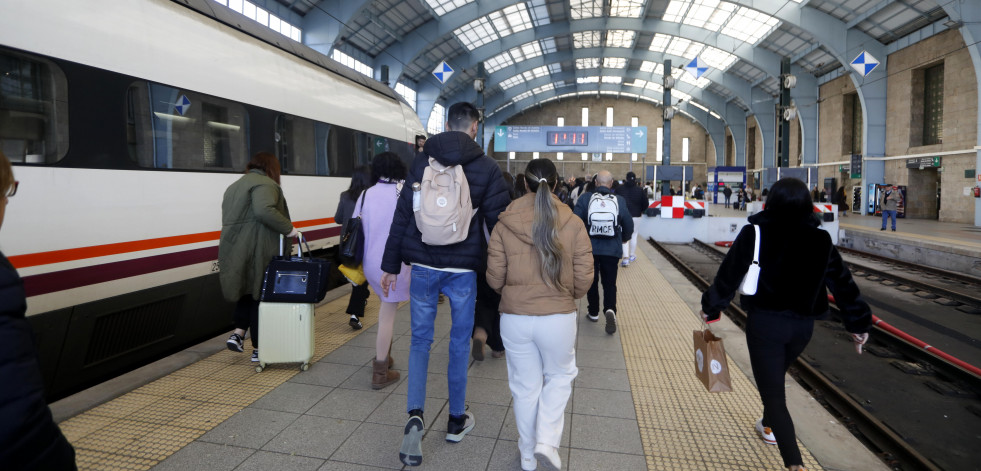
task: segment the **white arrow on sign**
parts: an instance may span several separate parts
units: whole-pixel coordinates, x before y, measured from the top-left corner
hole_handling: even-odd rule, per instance
[[[503,129],[499,129],[497,132],[497,134],[499,137],[503,137],[505,134],[504,130]]]
[[[638,137],[642,137],[644,134],[645,133],[641,130],[636,130],[638,131],[634,134]]]

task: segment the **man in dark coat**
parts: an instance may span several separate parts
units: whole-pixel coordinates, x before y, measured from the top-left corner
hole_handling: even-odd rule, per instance
[[[725,208],[729,208],[730,204],[730,199],[732,195],[732,190],[729,186],[725,186],[723,191]]]
[[[621,196],[615,195],[618,212],[615,223],[615,229],[613,237],[591,234],[590,238],[592,243],[594,263],[594,281],[587,294],[587,318],[594,323],[599,320],[599,282],[603,284],[603,308],[606,319],[606,332],[611,335],[616,332],[616,280],[619,261],[623,252],[622,243],[630,240],[634,230],[633,220],[627,210],[627,201]],[[613,178],[609,171],[599,171],[596,177],[596,188],[591,192],[587,192],[580,196],[573,212],[583,220],[588,231],[591,227],[589,215],[590,203],[594,193],[603,196],[610,195]]]
[[[626,202],[628,212],[633,221],[635,229],[640,220],[644,210],[646,209],[649,203],[644,189],[637,185],[636,176],[635,172],[628,172],[624,184],[618,187],[615,191],[616,194],[623,197]],[[636,251],[638,235],[636,229],[629,240],[623,243],[623,258],[621,265],[625,267],[636,260]]]
[[[412,265],[410,292],[411,331],[412,335],[408,371],[407,410],[409,414],[399,455],[404,465],[415,466],[422,464],[422,439],[425,429],[423,416],[430,349],[433,339],[438,295],[442,292],[450,301],[452,322],[450,334],[448,375],[449,417],[446,441],[459,442],[474,426],[474,416],[465,407],[470,339],[473,330],[477,273],[486,269],[486,243],[483,230],[492,231],[500,214],[511,201],[503,175],[495,160],[487,156],[475,141],[479,119],[478,110],[471,103],[456,103],[450,107],[447,114],[446,131],[431,137],[425,142],[424,153],[413,160],[404,187],[408,190],[421,181],[430,156],[444,166],[461,165],[469,186],[471,200],[476,212],[470,223],[466,240],[449,245],[431,245],[424,243],[413,213],[413,199],[415,191],[402,191],[396,209],[382,261],[382,287],[385,294],[393,283],[410,281],[396,279],[402,262]]]

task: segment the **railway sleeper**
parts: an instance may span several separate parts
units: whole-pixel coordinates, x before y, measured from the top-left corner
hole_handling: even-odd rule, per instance
[[[955,383],[943,381],[926,381],[925,384],[932,389],[942,395],[950,397],[965,398],[972,398],[977,397],[977,394],[970,390],[966,389]]]
[[[955,308],[962,312],[969,314],[977,315],[981,315],[981,308],[974,306],[962,305]]]
[[[941,297],[938,295],[925,291],[917,291],[913,294],[916,296],[925,299],[935,299]]]
[[[934,369],[928,365],[920,364],[921,363],[899,360],[894,360],[890,362],[891,365],[903,372],[911,375],[926,376],[933,376],[937,374]]]
[[[906,292],[908,293],[917,291],[917,289],[913,287],[906,285],[899,285],[895,288],[901,291]]]
[[[878,357],[883,358],[903,359],[905,356],[899,352],[896,351],[890,348],[875,344],[867,344],[864,350]]]
[[[963,304],[961,302],[947,298],[941,297],[937,297],[939,298],[933,299],[933,302],[945,306],[959,306]]]

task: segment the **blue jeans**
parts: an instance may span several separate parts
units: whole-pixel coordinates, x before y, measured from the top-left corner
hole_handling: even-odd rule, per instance
[[[448,374],[449,415],[464,415],[471,334],[473,329],[476,292],[476,272],[455,273],[414,266],[411,269],[410,300],[411,326],[412,338],[409,359],[407,412],[417,409],[424,410],[430,350],[434,336],[434,325],[437,312],[438,296],[441,291],[450,302],[452,326],[450,333]]]
[[[891,229],[894,230],[896,229],[896,216],[897,210],[881,210],[882,218],[882,227],[883,231],[887,225],[887,219],[891,218]]]

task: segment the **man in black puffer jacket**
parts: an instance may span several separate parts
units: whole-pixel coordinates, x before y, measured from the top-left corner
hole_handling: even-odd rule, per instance
[[[400,459],[405,465],[416,466],[422,463],[421,440],[425,430],[423,416],[430,349],[434,335],[434,328],[439,292],[450,300],[452,324],[450,335],[448,375],[449,413],[446,441],[459,442],[475,423],[472,413],[466,410],[465,402],[470,342],[474,321],[477,272],[486,269],[486,243],[483,230],[492,231],[500,214],[511,201],[503,175],[495,160],[487,156],[475,141],[479,119],[478,110],[471,103],[457,103],[448,108],[446,131],[426,140],[423,154],[417,155],[412,163],[397,205],[382,261],[382,287],[386,294],[391,284],[410,282],[396,279],[402,262],[412,265],[410,289],[410,303],[412,339],[409,360],[407,410],[409,414],[400,451]],[[449,245],[431,245],[424,243],[413,213],[413,184],[421,181],[430,156],[444,166],[461,165],[469,186],[471,201],[476,212],[471,220],[466,240]]]
[[[649,202],[644,189],[637,185],[635,172],[627,172],[626,177],[625,184],[618,187],[615,193],[625,199],[628,211],[633,221],[634,231],[630,238],[629,242],[624,242],[622,266],[627,267],[632,262],[636,261],[636,251],[638,236],[637,226],[640,222],[643,211],[648,207]]]
[[[23,281],[6,257],[0,252],[0,347],[0,380],[5,384],[0,390],[0,469],[12,471],[30,470],[59,471],[76,469],[74,450],[54,422],[44,396],[43,382],[34,340],[34,331],[25,317],[27,307]],[[0,151],[0,226],[2,226],[7,200],[15,194],[17,185],[14,180],[10,163]]]

